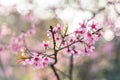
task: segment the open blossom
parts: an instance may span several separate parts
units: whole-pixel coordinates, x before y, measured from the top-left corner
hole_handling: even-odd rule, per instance
[[[35,68],[43,68],[47,66],[49,62],[49,58],[47,57],[43,57],[42,59],[42,56],[40,54],[36,53],[30,58],[29,63],[31,65]]]
[[[79,53],[77,50],[73,50],[73,53],[74,55],[78,55]]]
[[[44,40],[43,45],[43,46],[45,49],[49,47],[49,42],[45,42]]]
[[[85,53],[89,53],[94,52],[92,51],[96,48],[95,47],[91,45],[87,45],[87,47],[85,49]]]
[[[79,25],[80,27],[75,30],[75,35],[79,35],[84,36],[84,34],[85,34],[87,30],[87,26],[85,25],[87,25],[84,21],[83,23],[79,23]]]
[[[68,47],[67,49],[66,47],[66,53],[71,54],[72,50],[72,49]]]
[[[83,23],[79,23],[79,24],[82,29],[86,28],[86,23],[84,21]]]
[[[55,39],[57,41],[58,41],[62,38],[60,36],[56,36]]]
[[[89,32],[87,32],[84,39],[85,39],[86,43],[90,44],[93,43],[94,43],[94,38],[95,38],[93,34]]]
[[[49,62],[49,58],[48,57],[44,57],[42,60],[42,66],[45,67],[47,66]]]
[[[48,37],[52,37],[52,33],[49,31],[47,31],[47,35]]]
[[[70,37],[68,41],[70,42],[68,43],[73,43],[74,42],[76,38],[74,37]]]
[[[27,54],[25,50],[23,52],[18,54],[19,61],[17,62],[23,64],[24,65],[28,65],[26,64],[31,65],[35,68],[42,68],[47,66],[49,62],[49,58],[47,56],[43,57],[39,54],[35,52],[31,55],[28,56],[28,52]]]
[[[86,29],[84,28],[79,28],[75,30],[75,35],[85,36],[83,35],[86,33]]]
[[[40,68],[42,64],[42,62],[41,64],[42,58],[39,54],[35,53],[34,53],[31,59],[31,64],[32,62],[33,67],[38,68]]]
[[[96,30],[97,28],[96,29],[96,24],[93,22],[90,26],[92,30]]]
[[[77,37],[69,40],[69,44],[72,43],[73,43],[78,40],[81,39],[83,39],[78,42],[80,43],[76,45],[72,44],[76,47],[74,51],[73,52],[74,54],[78,54],[79,52],[78,51],[81,50],[80,52],[84,54],[85,53],[90,53],[94,51],[94,46],[93,46],[98,39],[99,41],[99,39],[102,35],[102,28],[98,28],[97,25],[97,24],[94,23],[94,22],[90,24],[89,25],[85,23],[80,23],[79,25],[81,26],[74,31],[74,35],[71,36],[75,37]],[[66,53],[69,53],[69,51],[70,53],[69,48],[67,48],[68,52]],[[83,47],[79,47],[79,46],[79,45],[83,45]],[[77,49],[79,50],[76,49],[78,46],[79,48]]]

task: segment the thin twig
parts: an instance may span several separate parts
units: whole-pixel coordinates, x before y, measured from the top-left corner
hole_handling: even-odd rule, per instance
[[[72,43],[59,49],[57,51],[63,50],[63,49],[68,47],[74,44],[80,42],[84,42],[81,40],[84,38],[82,38],[79,40],[75,41]]]

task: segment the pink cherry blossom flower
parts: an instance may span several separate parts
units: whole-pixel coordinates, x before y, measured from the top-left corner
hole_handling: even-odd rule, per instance
[[[72,49],[69,47],[67,48],[66,49],[66,53],[71,54]]]
[[[74,39],[76,38],[72,37],[70,39],[69,37],[69,42],[72,43],[76,40]]]
[[[82,32],[78,29],[76,29],[75,32],[75,34],[80,34]]]
[[[84,21],[83,23],[79,23],[80,27],[82,28],[86,28],[86,23]]]
[[[95,47],[91,45],[87,45],[87,47],[85,47],[84,52],[86,54],[92,53],[95,48]]]
[[[57,34],[58,31],[56,27],[54,27],[53,30],[54,35]]]
[[[75,35],[78,36],[79,35],[80,36],[84,36],[86,32],[86,28],[80,28],[82,27],[78,28],[75,30]]]
[[[92,30],[96,30],[97,28],[96,29],[96,24],[94,22],[90,25],[91,29]]]
[[[42,60],[42,66],[45,67],[47,66],[49,62],[49,58],[48,57],[44,57]]]
[[[47,35],[49,38],[52,37],[52,33],[49,31],[47,31]]]
[[[87,33],[84,39],[85,39],[86,43],[91,44],[95,43],[94,42],[94,38],[95,38],[93,34],[89,32],[87,32]]]
[[[49,42],[45,42],[44,40],[43,45],[43,46],[46,50],[49,46]]]
[[[64,46],[67,44],[66,41],[63,40],[62,43],[63,47]]]
[[[73,53],[74,55],[78,55],[79,54],[77,50],[73,50]]]
[[[58,37],[56,34],[55,39],[57,41],[58,41],[62,38],[58,35]]]
[[[41,68],[42,65],[41,60],[42,62],[42,58],[38,53],[34,53],[31,59],[32,64],[34,68]]]

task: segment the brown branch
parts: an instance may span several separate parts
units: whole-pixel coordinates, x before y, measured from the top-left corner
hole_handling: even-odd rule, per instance
[[[82,38],[79,40],[75,41],[72,43],[59,49],[57,51],[63,50],[63,49],[68,47],[74,44],[80,42],[84,42],[81,40],[84,38]]]
[[[60,78],[58,74],[54,65],[53,63],[51,66],[51,68],[53,71],[57,79],[58,80],[60,80]]]
[[[53,54],[55,58],[55,61],[52,65],[51,63],[51,68],[53,71],[57,79],[58,80],[60,80],[60,78],[58,74],[54,65],[57,63],[57,55],[58,51],[56,49],[56,43],[54,34],[53,29],[52,25],[51,27],[50,25],[50,32],[52,33],[53,45],[54,54]]]
[[[50,32],[52,33],[53,45],[53,49],[56,50],[56,43],[54,34],[53,29],[52,25],[51,27],[50,25]]]
[[[69,80],[73,80],[72,76],[73,74],[73,54],[71,54],[69,62]]]

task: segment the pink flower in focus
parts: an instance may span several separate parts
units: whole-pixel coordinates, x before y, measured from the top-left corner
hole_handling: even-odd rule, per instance
[[[86,23],[84,21],[83,23],[79,23],[79,24],[81,27],[82,28],[86,28]]]
[[[79,54],[77,50],[73,50],[73,55],[78,55]]]
[[[42,60],[42,66],[45,67],[47,66],[49,62],[49,58],[48,57],[44,57]]]
[[[42,65],[41,60],[42,62],[42,58],[38,53],[34,53],[31,59],[31,62],[34,68],[40,68]]]
[[[26,60],[26,62],[30,64],[31,66],[32,64],[34,68],[42,68],[47,66],[49,62],[49,58],[47,56],[42,58],[42,56],[40,54],[36,53],[34,53],[32,57],[32,58]]]
[[[80,34],[82,32],[78,29],[76,29],[75,32],[75,34]]]
[[[79,28],[75,30],[75,35],[77,36],[80,35],[78,36],[83,36],[83,38],[86,32],[86,28]]]
[[[54,35],[57,34],[58,31],[56,27],[54,27],[53,30]]]
[[[88,32],[87,32],[84,39],[85,39],[86,43],[89,44],[93,44],[95,41],[96,36],[95,38],[94,35],[92,33]]]
[[[72,43],[75,41],[75,38],[71,37],[70,39],[69,37],[69,42]]]
[[[96,29],[96,24],[94,22],[90,25],[91,29],[92,30],[96,30],[97,28]]]
[[[72,49],[68,47],[67,49],[66,47],[66,53],[71,54]]]
[[[87,45],[85,48],[83,53],[87,54],[92,53],[95,48],[95,47],[91,45]]]
[[[45,49],[49,47],[49,42],[43,42],[43,46]]]
[[[57,41],[61,40],[61,37],[58,35],[59,36],[55,36],[55,40]]]
[[[66,41],[62,41],[62,45],[65,46],[67,44]]]
[[[47,31],[47,35],[49,38],[52,37],[52,33],[49,31]]]

